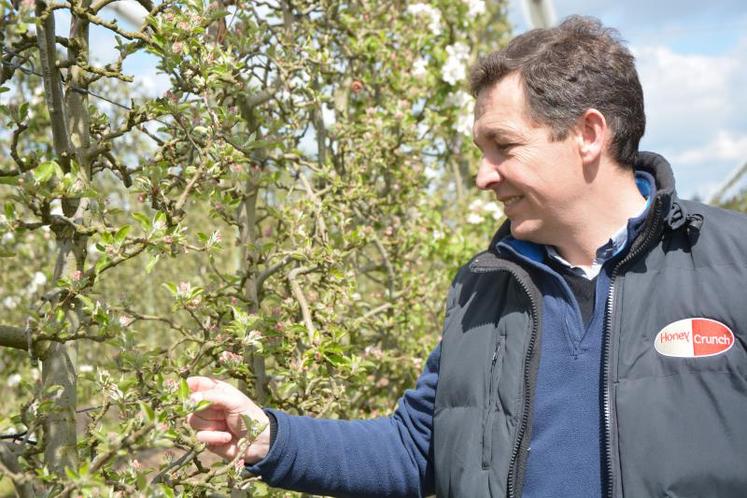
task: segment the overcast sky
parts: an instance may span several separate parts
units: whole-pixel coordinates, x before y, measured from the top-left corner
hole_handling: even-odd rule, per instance
[[[552,4],[558,21],[571,14],[591,15],[618,29],[635,54],[645,97],[647,129],[640,148],[661,153],[672,162],[680,196],[707,198],[729,173],[747,161],[747,0],[722,0],[711,2],[700,0],[594,0],[554,0]],[[519,0],[509,0],[509,16],[517,33],[527,30]],[[747,178],[743,178],[738,186],[747,187]]]

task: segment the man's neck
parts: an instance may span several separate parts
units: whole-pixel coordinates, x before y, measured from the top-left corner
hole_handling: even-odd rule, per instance
[[[588,217],[590,213],[592,218],[589,223],[580,223],[569,229],[567,236],[562,237],[564,242],[555,246],[556,250],[566,261],[575,266],[586,267],[591,267],[596,257],[598,249],[609,241],[616,232],[627,225],[628,220],[637,216],[644,211],[646,203],[634,180],[623,183],[621,188],[596,197],[596,203],[592,199],[586,209]]]

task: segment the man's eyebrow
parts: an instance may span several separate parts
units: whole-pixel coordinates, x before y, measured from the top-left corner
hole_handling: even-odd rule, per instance
[[[491,141],[506,141],[511,142],[520,140],[519,136],[508,130],[501,128],[484,128],[482,129],[478,127],[476,135],[473,140],[476,144],[478,140]]]

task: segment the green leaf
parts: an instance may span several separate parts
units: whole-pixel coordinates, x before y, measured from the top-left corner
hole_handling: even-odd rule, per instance
[[[155,413],[152,407],[145,403],[141,401],[139,403],[141,409],[145,414],[147,418],[151,422],[155,420]]]
[[[25,101],[19,108],[19,113],[18,120],[19,122],[24,121],[27,117],[28,116],[29,104]]]
[[[82,302],[85,309],[89,310],[93,310],[95,306],[94,303],[89,297],[82,294],[78,294],[77,299]]]
[[[150,274],[155,266],[158,262],[160,258],[160,254],[156,254],[156,255],[150,257],[147,264],[146,265],[146,269],[145,267],[146,274]]]
[[[138,212],[132,213],[132,217],[140,224],[141,228],[145,231],[150,231],[152,225],[149,217],[142,213]]]
[[[124,225],[118,230],[114,236],[114,239],[117,244],[121,244],[124,241],[131,229],[131,225]]]
[[[15,206],[14,204],[10,202],[6,202],[4,205],[4,212],[7,219],[10,220],[15,219]]]
[[[18,176],[0,176],[0,184],[10,185],[14,186],[18,184]]]
[[[48,161],[41,163],[38,167],[33,170],[33,175],[36,182],[40,184],[46,182],[54,177],[62,177],[64,174],[61,167],[54,161]]]
[[[171,488],[164,484],[159,484],[159,490],[165,497],[170,498],[175,498],[175,496],[174,492]]]
[[[188,399],[190,394],[190,390],[188,385],[185,379],[180,379],[178,395],[181,400],[186,400]]]
[[[96,263],[95,268],[96,274],[98,274],[106,267],[109,262],[108,258],[104,253],[98,260]]]

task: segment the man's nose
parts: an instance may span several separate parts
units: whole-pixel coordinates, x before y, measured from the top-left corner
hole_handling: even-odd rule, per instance
[[[475,182],[477,187],[482,190],[490,189],[494,185],[502,180],[501,174],[498,170],[498,164],[491,160],[485,156],[483,156],[480,162]]]

